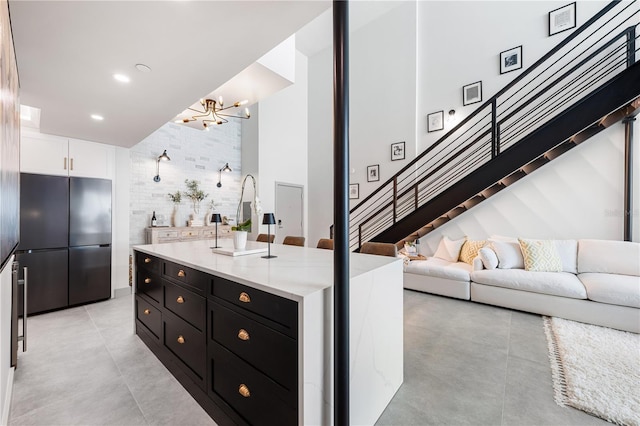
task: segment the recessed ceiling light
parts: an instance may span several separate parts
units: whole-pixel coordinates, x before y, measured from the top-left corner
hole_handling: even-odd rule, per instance
[[[127,76],[123,74],[115,73],[117,74],[113,74],[113,78],[118,81],[123,83],[127,83],[130,82],[130,78]]]
[[[100,115],[96,114],[92,114],[91,117],[93,119],[97,121],[101,121],[104,120],[104,117]]]
[[[151,72],[151,68],[148,66],[144,64],[136,64],[135,66],[138,71],[147,73],[150,72]]]

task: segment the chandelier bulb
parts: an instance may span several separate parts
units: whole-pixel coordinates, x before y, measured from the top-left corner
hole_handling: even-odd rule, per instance
[[[221,96],[219,96],[218,101],[219,105],[222,106],[223,106],[223,97]]]
[[[245,114],[246,118],[250,118],[251,114],[250,115],[250,110],[247,108],[245,108]]]

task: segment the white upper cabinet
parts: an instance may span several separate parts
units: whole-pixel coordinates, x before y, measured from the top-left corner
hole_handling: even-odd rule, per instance
[[[113,179],[115,164],[115,147],[108,145],[38,133],[23,132],[21,136],[20,172],[54,175],[92,177]]]

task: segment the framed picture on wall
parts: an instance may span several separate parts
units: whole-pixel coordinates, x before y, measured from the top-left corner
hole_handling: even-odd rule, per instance
[[[549,12],[549,36],[571,29],[576,27],[576,4],[575,2]]]
[[[522,46],[518,46],[505,51],[500,53],[500,74],[502,74],[516,70],[522,68]]]
[[[464,106],[480,102],[482,101],[482,83],[483,82],[480,81],[464,86],[463,87],[463,104]]]
[[[432,132],[444,129],[444,111],[437,111],[439,112],[432,113],[427,115],[427,131]]]
[[[405,158],[405,142],[397,142],[399,143],[395,143],[391,144],[391,160],[393,161],[400,160],[404,160]]]
[[[379,165],[372,165],[367,167],[367,181],[370,182],[378,181],[380,180],[379,171]]]
[[[350,184],[349,187],[349,199],[358,199],[359,197],[359,184]]]

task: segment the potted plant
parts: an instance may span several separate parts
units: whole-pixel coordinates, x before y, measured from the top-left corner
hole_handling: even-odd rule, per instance
[[[193,215],[192,219],[194,219],[199,212],[200,202],[206,198],[210,194],[205,194],[199,187],[199,181],[186,179],[185,182],[187,189],[184,193],[185,196],[191,200],[193,209]]]
[[[174,206],[172,214],[171,219],[172,226],[176,227],[181,225],[179,215],[179,209],[178,207],[181,202],[182,196],[181,192],[179,190],[174,193],[169,193],[168,195],[170,199]]]

